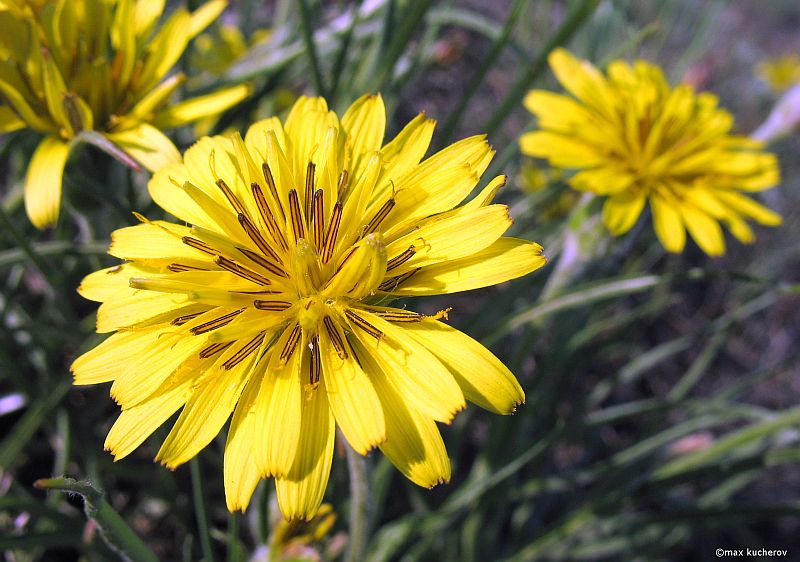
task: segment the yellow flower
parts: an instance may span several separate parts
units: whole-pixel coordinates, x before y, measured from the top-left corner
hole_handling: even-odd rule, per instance
[[[757,65],[756,72],[759,77],[766,82],[775,93],[780,94],[784,92],[795,84],[800,83],[800,56],[791,52],[782,56],[766,60],[761,62]]]
[[[88,275],[78,292],[99,303],[97,331],[116,333],[72,364],[76,385],[113,381],[110,394],[124,409],[105,441],[117,460],[127,455],[180,407],[184,408],[155,458],[173,469],[191,458],[210,442],[233,412],[225,450],[224,475],[228,508],[244,510],[260,477],[275,477],[280,508],[287,519],[312,517],[321,502],[329,475],[336,425],[354,450],[363,455],[377,446],[410,480],[426,488],[450,480],[450,465],[436,422],[449,423],[468,400],[494,412],[509,414],[525,397],[509,369],[479,343],[439,320],[446,312],[430,316],[386,305],[396,297],[446,294],[494,285],[534,271],[546,263],[539,244],[502,236],[512,223],[505,206],[490,203],[506,178],[496,177],[475,198],[462,205],[495,154],[483,135],[467,138],[422,161],[436,124],[421,113],[384,146],[385,110],[381,96],[363,96],[339,119],[321,98],[299,98],[284,121],[271,117],[252,125],[245,136],[203,138],[186,151],[182,163],[172,164],[155,173],[148,190],[156,203],[189,226],[141,218],[143,224],[115,231],[109,253],[128,262]]]
[[[211,0],[193,13],[179,8],[158,29],[156,23],[164,8],[164,0],[5,0],[0,8],[0,133],[28,127],[47,135],[32,156],[25,182],[25,200],[27,212],[33,224],[42,229],[56,222],[59,212],[63,169],[76,136],[83,130],[96,130],[152,171],[168,163],[180,161],[180,154],[172,143],[159,129],[179,126],[221,111],[242,100],[249,93],[246,86],[232,87],[169,106],[169,98],[185,78],[180,73],[161,81],[179,59],[191,39],[209,25],[225,7],[225,0]]]
[[[559,81],[575,98],[544,91],[531,91],[525,99],[525,106],[538,117],[540,130],[523,135],[519,142],[524,154],[548,159],[554,167],[580,170],[569,180],[573,188],[608,196],[603,208],[603,222],[614,236],[627,232],[637,220],[648,201],[651,207],[655,232],[668,252],[681,252],[684,247],[686,228],[703,251],[710,255],[724,254],[724,238],[719,222],[724,223],[736,238],[745,243],[753,242],[754,235],[745,218],[772,226],[780,224],[781,217],[741,193],[760,191],[779,183],[779,172],[775,156],[763,151],[761,143],[745,137],[730,135],[734,118],[719,107],[717,97],[708,93],[696,94],[689,85],[670,87],[660,68],[640,60],[632,66],[622,61],[611,62],[607,78],[587,61],[578,60],[561,48],[551,53],[550,64]]]

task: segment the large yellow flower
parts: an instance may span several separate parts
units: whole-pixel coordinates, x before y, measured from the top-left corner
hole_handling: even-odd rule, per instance
[[[181,160],[179,152],[159,128],[175,127],[221,111],[242,100],[249,93],[246,85],[229,88],[169,106],[169,98],[185,78],[180,73],[161,81],[179,59],[191,39],[211,23],[225,7],[225,0],[213,0],[192,13],[178,8],[158,30],[155,25],[164,8],[164,0],[0,0],[0,133],[30,127],[47,135],[35,152],[29,165],[25,185],[25,203],[30,220],[40,229],[56,222],[59,213],[63,170],[76,135],[85,130],[98,131],[153,172],[167,163]]]
[[[634,225],[648,201],[651,206],[655,231],[667,251],[680,252],[684,247],[686,229],[708,255],[724,254],[724,238],[719,222],[724,223],[736,238],[745,243],[753,242],[754,235],[746,219],[772,226],[780,224],[780,216],[741,193],[760,191],[773,186],[780,180],[776,157],[764,151],[760,142],[730,134],[733,123],[732,115],[718,107],[718,98],[710,93],[697,94],[687,85],[671,87],[658,67],[640,60],[632,66],[623,61],[614,61],[609,65],[607,78],[588,62],[577,59],[561,48],[551,53],[550,64],[559,81],[575,98],[540,90],[530,92],[525,100],[526,107],[538,117],[540,130],[522,135],[520,142],[522,153],[547,159],[555,167],[581,170],[569,180],[573,188],[609,196],[603,207],[603,222],[614,235],[624,234]]]
[[[454,293],[501,283],[536,270],[546,262],[539,244],[502,236],[512,223],[505,206],[490,203],[506,178],[496,177],[474,199],[457,207],[472,191],[495,153],[482,136],[467,138],[424,160],[435,123],[421,114],[384,146],[385,110],[381,96],[363,96],[339,119],[321,98],[300,98],[283,124],[276,117],[257,122],[242,136],[203,138],[185,152],[183,161],[156,172],[148,187],[153,198],[162,208],[192,226],[152,220],[114,232],[109,254],[130,261],[89,275],[78,290],[86,297],[103,303],[98,310],[97,332],[118,332],[72,364],[76,385],[114,381],[110,393],[124,410],[105,441],[117,460],[127,455],[177,410],[184,407],[156,458],[171,468],[188,461],[212,440],[233,412],[225,450],[224,473],[228,508],[244,510],[260,477],[275,477],[279,502],[286,518],[308,518],[318,509],[329,475],[336,425],[358,454],[379,447],[403,474],[424,488],[450,480],[450,465],[436,422],[449,423],[469,400],[494,412],[508,414],[525,398],[509,369],[479,343],[439,320],[447,311],[431,316],[386,305],[396,297]]]

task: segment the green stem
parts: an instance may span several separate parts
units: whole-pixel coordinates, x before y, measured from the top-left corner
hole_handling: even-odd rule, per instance
[[[0,205],[0,222],[5,230],[12,236],[18,247],[27,258],[42,277],[52,295],[56,294],[55,288],[46,274],[47,268],[45,264],[24,237],[16,229],[3,208]]]
[[[525,93],[545,68],[549,53],[557,47],[567,42],[572,36],[593,13],[600,0],[583,0],[571,14],[545,46],[524,74],[518,79],[497,110],[481,129],[491,137],[503,123],[509,114],[517,107]]]
[[[211,545],[209,529],[204,496],[202,486],[202,480],[198,457],[193,457],[190,462],[191,481],[192,485],[193,500],[200,538],[201,547],[205,562],[214,562],[213,552]]]
[[[308,4],[308,0],[300,0],[298,3],[302,28],[303,40],[312,70],[312,77],[316,93],[322,97],[326,97],[324,84],[320,68],[319,59],[313,36],[313,28],[311,20],[311,13]]]
[[[350,482],[351,501],[349,522],[350,530],[349,544],[345,560],[347,562],[359,562],[365,559],[366,550],[369,532],[369,488],[367,464],[365,458],[354,451],[349,445],[345,443]]]

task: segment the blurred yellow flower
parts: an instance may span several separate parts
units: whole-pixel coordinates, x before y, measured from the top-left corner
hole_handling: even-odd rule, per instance
[[[164,9],[164,0],[3,0],[0,4],[0,113],[0,133],[28,127],[47,135],[35,152],[29,165],[25,183],[25,200],[27,212],[33,224],[42,229],[56,222],[59,213],[63,170],[74,139],[84,130],[97,131],[153,172],[167,163],[180,161],[180,154],[172,143],[159,129],[175,127],[221,111],[242,100],[249,93],[246,85],[229,88],[169,106],[169,98],[185,78],[180,73],[161,81],[179,59],[191,39],[211,23],[226,6],[225,0],[212,0],[192,13],[180,8],[175,10],[159,29],[156,24]]]
[[[540,130],[523,135],[519,143],[524,154],[547,159],[555,167],[580,170],[569,180],[573,188],[608,196],[603,208],[603,222],[613,235],[619,235],[628,231],[638,219],[646,203],[651,206],[655,233],[669,252],[682,252],[687,229],[702,250],[711,255],[722,255],[726,249],[720,223],[724,223],[738,240],[747,244],[755,239],[746,218],[772,227],[781,223],[781,217],[742,193],[760,191],[779,183],[779,171],[775,156],[763,150],[762,143],[745,137],[730,135],[734,117],[718,107],[718,98],[710,93],[696,93],[687,85],[671,87],[658,67],[640,60],[632,66],[622,61],[611,62],[607,78],[588,62],[577,59],[561,48],[550,54],[550,64],[559,81],[575,98],[540,90],[530,92],[525,100],[526,107],[538,117]]]
[[[800,83],[800,56],[791,52],[782,56],[766,60],[759,63],[756,68],[757,75],[768,84],[775,94],[781,94],[794,85]]]
[[[131,452],[178,409],[184,407],[156,458],[171,468],[188,461],[213,439],[233,412],[225,450],[224,473],[228,508],[245,510],[259,478],[275,477],[280,508],[287,519],[312,518],[322,500],[330,471],[336,425],[354,450],[363,455],[378,446],[404,475],[420,486],[431,487],[450,479],[450,465],[436,422],[449,423],[469,400],[491,411],[508,414],[525,399],[521,388],[506,366],[475,340],[439,320],[446,312],[430,316],[386,305],[396,297],[453,293],[494,285],[532,272],[546,263],[539,244],[502,236],[512,223],[505,206],[490,203],[505,177],[494,178],[475,198],[462,205],[495,154],[483,135],[464,139],[425,159],[435,123],[421,114],[384,146],[386,113],[381,96],[363,96],[339,119],[322,98],[299,98],[284,121],[272,117],[253,124],[244,136],[203,138],[186,151],[182,163],[170,164],[155,174],[148,187],[154,201],[189,226],[141,218],[143,224],[115,231],[109,253],[128,262],[89,275],[78,290],[84,297],[101,302],[96,325],[99,333],[118,332],[72,364],[76,385],[114,381],[110,393],[124,409],[105,442],[118,460]]]

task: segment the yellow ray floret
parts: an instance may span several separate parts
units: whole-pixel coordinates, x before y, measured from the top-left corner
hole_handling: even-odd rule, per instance
[[[245,510],[260,478],[275,477],[279,505],[287,518],[311,518],[323,499],[331,466],[336,428],[356,453],[365,455],[378,447],[406,477],[427,488],[450,480],[450,464],[436,422],[450,423],[468,400],[496,413],[509,414],[525,400],[523,390],[505,366],[477,341],[442,322],[448,311],[431,316],[386,305],[398,296],[442,294],[484,287],[517,278],[542,267],[546,260],[539,244],[503,236],[512,223],[505,206],[491,203],[506,178],[494,178],[470,201],[464,203],[494,154],[483,136],[467,138],[424,160],[434,122],[420,115],[384,146],[385,109],[380,95],[364,95],[339,119],[320,98],[300,98],[284,123],[273,117],[252,125],[245,136],[203,138],[185,152],[183,160],[158,170],[148,186],[154,201],[189,226],[138,217],[143,223],[115,231],[109,253],[126,262],[86,276],[78,291],[98,303],[98,332],[116,332],[73,362],[75,385],[113,382],[110,393],[123,409],[105,444],[118,460],[128,454],[178,410],[182,410],[156,458],[174,469],[204,448],[231,418],[225,450],[224,474],[227,503],[230,510]]]
[[[709,93],[695,93],[689,85],[670,86],[660,69],[642,60],[631,65],[623,61],[612,61],[605,76],[588,62],[577,59],[561,48],[552,52],[549,60],[556,77],[573,97],[537,90],[530,92],[524,100],[526,108],[537,116],[540,129],[520,137],[520,147],[524,154],[547,159],[554,167],[577,170],[569,181],[575,189],[607,196],[603,209],[603,223],[613,235],[622,235],[635,224],[648,202],[652,211],[654,229],[663,246],[670,252],[680,252],[684,249],[687,230],[701,249],[709,255],[722,255],[726,249],[720,222],[740,241],[748,244],[755,238],[747,219],[769,226],[780,225],[780,217],[741,193],[759,191],[775,186],[780,180],[777,160],[756,141],[732,135],[733,117],[717,105],[717,97]]]
[[[46,135],[30,162],[25,183],[25,202],[28,215],[35,226],[42,228],[55,224],[59,214],[63,170],[71,148],[80,133],[89,130],[99,133],[150,171],[180,160],[180,153],[160,129],[175,127],[219,113],[244,99],[250,91],[246,85],[231,87],[173,105],[168,104],[170,97],[185,79],[182,74],[165,77],[182,55],[190,40],[208,26],[226,8],[225,0],[211,0],[191,13],[182,8],[175,9],[160,28],[156,24],[164,9],[164,0],[21,0],[0,5],[0,59],[0,133],[29,127]]]

